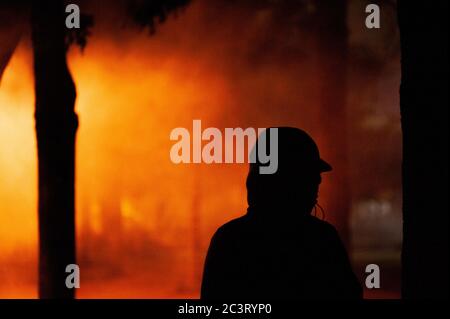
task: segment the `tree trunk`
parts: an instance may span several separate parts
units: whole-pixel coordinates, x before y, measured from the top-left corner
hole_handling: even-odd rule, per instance
[[[398,14],[401,40],[402,70],[400,97],[403,137],[403,231],[402,270],[402,298],[414,299],[433,298],[448,298],[448,182],[448,28],[447,30],[448,0],[423,2],[418,5],[409,1],[398,0]]]
[[[34,54],[35,95],[35,112],[38,158],[38,171],[39,249],[39,298],[74,298],[74,290],[66,287],[65,282],[66,276],[65,269],[67,265],[75,263],[76,258],[75,247],[74,188],[75,137],[78,124],[77,116],[74,111],[74,106],[76,95],[75,86],[66,63],[65,24],[64,6],[62,1],[33,1],[32,10],[32,39]]]
[[[319,141],[323,158],[333,166],[333,171],[324,175],[324,191],[327,195],[326,202],[324,206],[327,218],[336,226],[344,243],[348,246],[349,238],[349,231],[350,189],[347,162],[348,161],[346,96],[347,88],[347,53],[348,49],[347,12],[347,0],[341,0],[331,1],[321,0],[317,2],[318,51],[319,55],[320,82],[319,122],[322,131]]]

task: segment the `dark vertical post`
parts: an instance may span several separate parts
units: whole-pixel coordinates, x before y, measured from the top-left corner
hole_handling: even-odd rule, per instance
[[[449,255],[448,238],[448,106],[448,1],[421,2],[419,5],[410,1],[398,0],[398,12],[401,43],[401,74],[400,102],[403,139],[403,239],[402,262],[402,297],[410,299],[439,298],[448,298],[448,259]]]
[[[75,249],[74,184],[75,137],[78,124],[77,116],[74,111],[74,106],[76,95],[75,86],[67,66],[66,57],[65,32],[65,13],[63,1],[32,1],[32,38],[34,57],[35,95],[35,113],[38,156],[38,180],[39,248],[39,298],[74,298],[74,290],[65,287],[65,269],[68,264],[75,263],[76,257]]]

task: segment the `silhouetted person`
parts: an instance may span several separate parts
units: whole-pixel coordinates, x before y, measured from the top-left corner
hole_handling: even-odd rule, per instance
[[[334,227],[330,224],[310,215],[317,202],[321,173],[331,171],[331,166],[320,158],[317,146],[309,135],[297,128],[281,127],[278,131],[278,171],[271,175],[259,174],[259,163],[251,163],[246,183],[248,204],[247,214],[229,222],[219,228],[212,238],[205,264],[201,293],[201,299],[289,299],[295,298],[316,299],[353,299],[362,298],[362,289],[353,272],[345,249]]]

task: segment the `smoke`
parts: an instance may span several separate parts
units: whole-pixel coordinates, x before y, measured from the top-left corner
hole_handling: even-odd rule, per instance
[[[170,160],[170,131],[177,126],[192,129],[192,120],[200,119],[204,127],[245,127],[294,126],[301,127],[315,136],[324,124],[318,117],[319,91],[318,62],[314,32],[310,27],[314,8],[307,0],[302,6],[293,6],[293,1],[246,1],[242,2],[197,0],[156,27],[156,33],[152,35],[124,16],[122,2],[112,4],[101,1],[82,2],[81,9],[94,16],[95,23],[84,52],[73,46],[67,59],[77,87],[76,110],[81,120],[77,137],[76,176],[78,255],[83,280],[78,297],[197,297],[204,255],[213,232],[221,224],[246,212],[245,180],[248,167],[244,164],[203,164],[175,165]],[[0,176],[11,183],[0,187],[1,225],[14,225],[0,231],[0,241],[5,248],[2,278],[11,274],[16,251],[29,247],[31,265],[35,264],[36,230],[36,154],[34,138],[32,77],[30,66],[30,44],[24,41],[6,69],[0,93]],[[29,277],[27,295],[35,296],[35,279]],[[326,200],[327,194],[320,193],[321,201]]]

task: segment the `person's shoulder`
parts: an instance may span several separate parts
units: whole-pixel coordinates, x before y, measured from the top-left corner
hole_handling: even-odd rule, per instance
[[[226,237],[244,232],[245,232],[246,229],[248,224],[248,219],[247,214],[243,216],[239,217],[229,221],[218,228],[214,235],[215,238],[221,238]]]
[[[248,223],[248,217],[249,216],[245,215],[231,220],[224,224],[218,228],[217,232],[226,233],[232,231],[240,230],[241,229],[246,227]]]
[[[316,230],[320,231],[323,233],[328,233],[329,235],[333,236],[338,233],[337,232],[336,228],[330,223],[324,220],[322,220],[314,216],[308,216],[308,221],[312,227]]]

